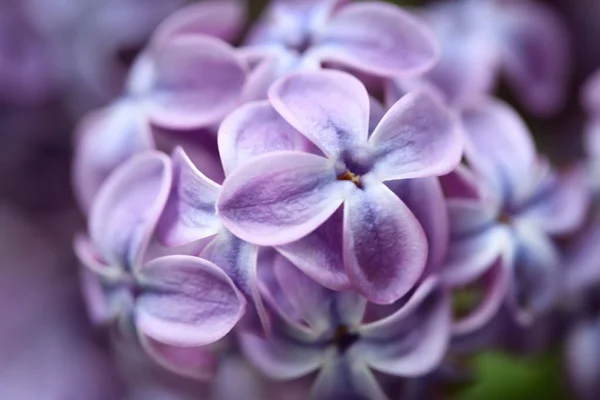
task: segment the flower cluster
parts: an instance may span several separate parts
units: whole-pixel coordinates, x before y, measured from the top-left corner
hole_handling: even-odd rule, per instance
[[[591,196],[588,176],[596,176],[581,164],[558,169],[537,151],[530,131],[518,112],[492,94],[502,71],[526,110],[546,116],[562,106],[565,99],[569,45],[561,20],[545,7],[525,1],[489,0],[448,2],[414,14],[390,3],[340,0],[273,0],[242,40],[245,9],[237,0],[207,0],[181,8],[160,25],[133,63],[123,94],[107,107],[89,115],[79,124],[73,175],[76,197],[88,221],[88,230],[75,238],[75,251],[83,267],[81,280],[91,321],[110,330],[126,348],[138,345],[163,367],[183,377],[214,382],[216,394],[226,390],[223,380],[232,359],[242,357],[265,378],[286,383],[316,399],[353,398],[386,399],[403,383],[442,375],[452,356],[494,341],[488,329],[505,317],[519,329],[529,329],[555,309],[565,293],[578,293],[589,276],[600,277],[589,248],[565,254],[562,240],[584,228]],[[600,346],[598,338],[588,338],[587,328],[598,330],[595,321],[574,333],[570,352],[576,372],[589,346]],[[589,127],[590,159],[599,159],[597,122]],[[600,117],[600,105],[592,82],[585,103]]]

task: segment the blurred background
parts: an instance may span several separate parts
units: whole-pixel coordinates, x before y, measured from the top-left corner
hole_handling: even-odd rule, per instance
[[[76,260],[72,252],[72,236],[84,228],[84,220],[77,208],[71,188],[71,164],[77,123],[88,112],[108,104],[121,93],[128,68],[155,28],[166,16],[189,2],[185,0],[0,0],[0,317],[0,399],[29,399],[15,382],[33,380],[39,400],[47,389],[66,386],[75,379],[85,381],[90,374],[98,377],[88,384],[101,389],[105,399],[119,398],[124,383],[117,376],[105,339],[91,331],[83,311]],[[580,86],[600,65],[600,0],[539,0],[557,10],[567,26],[573,51],[568,100],[560,111],[550,117],[534,117],[520,107],[501,82],[497,93],[517,108],[530,125],[540,150],[559,165],[566,165],[582,155],[582,134],[586,118],[580,102]],[[570,399],[559,348],[532,353],[492,352],[479,355],[473,361],[476,384],[457,387],[444,393],[460,399]],[[256,18],[265,4],[265,0],[249,0],[250,20]],[[418,8],[432,2],[409,0],[393,3]]]

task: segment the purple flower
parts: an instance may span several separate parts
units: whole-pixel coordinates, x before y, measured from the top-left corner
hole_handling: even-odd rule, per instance
[[[219,267],[204,259],[185,255],[170,255],[148,260],[147,248],[153,232],[166,203],[171,186],[172,170],[170,159],[159,153],[149,152],[133,158],[114,172],[100,189],[91,210],[89,223],[90,241],[80,237],[76,242],[76,252],[84,266],[84,286],[92,318],[98,322],[116,322],[127,325],[128,319],[132,318],[141,341],[149,353],[164,365],[184,375],[205,376],[212,356],[203,346],[212,343],[226,335],[243,315],[246,301],[231,280]]]
[[[325,63],[341,66],[380,76],[404,76],[418,74],[430,68],[436,60],[438,50],[431,34],[422,23],[396,6],[382,2],[348,4],[348,0],[276,0],[271,3],[249,35],[240,52],[251,61],[265,60],[252,72],[246,98],[255,99],[264,97],[270,84],[287,73],[300,69],[314,69]]]
[[[397,80],[392,86],[390,96],[394,100],[400,96],[395,91],[402,93],[423,86],[437,88],[448,102],[459,107],[486,93],[490,93],[498,83],[500,72],[504,72],[508,83],[524,106],[532,113],[544,115],[556,112],[565,102],[569,71],[570,50],[568,34],[560,18],[548,6],[525,0],[466,0],[440,3],[424,11],[424,15],[441,44],[442,54],[440,63],[421,77]]]
[[[498,270],[493,287],[494,298],[488,298],[487,311],[480,313],[468,326],[481,326],[502,303],[504,292],[508,291],[506,302],[520,323],[530,323],[533,318],[548,310],[553,303],[558,287],[560,257],[552,240],[555,236],[571,233],[581,225],[586,212],[588,199],[583,175],[578,168],[559,174],[552,170],[546,161],[537,157],[533,141],[525,125],[513,110],[501,102],[490,100],[465,108],[461,116],[468,138],[466,148],[467,160],[477,175],[469,180],[456,174],[446,177],[445,186],[449,198],[451,241],[448,262],[444,269],[444,281],[457,286],[465,285],[495,266]],[[506,286],[502,282],[506,273],[510,273],[510,283]]]
[[[240,337],[244,353],[267,376],[280,380],[290,380],[318,371],[312,390],[312,398],[320,399],[341,398],[356,398],[383,399],[387,398],[370,369],[392,375],[410,377],[423,375],[435,369],[442,360],[448,342],[450,326],[450,313],[448,297],[434,279],[426,280],[401,302],[389,316],[370,322],[365,321],[366,300],[355,292],[335,292],[318,285],[279,254],[266,272],[274,275],[263,281],[265,294],[274,313],[274,323],[272,336],[266,339],[241,330]]]
[[[335,240],[342,240],[344,265],[351,283],[372,302],[391,303],[410,290],[423,271],[427,255],[427,243],[421,226],[411,211],[383,182],[403,179],[429,177],[445,174],[457,166],[462,152],[462,136],[453,114],[438,101],[424,92],[407,95],[390,109],[369,137],[369,97],[363,85],[349,74],[333,71],[322,71],[292,75],[275,83],[270,92],[271,104],[283,118],[320,149],[319,155],[297,151],[274,151],[253,158],[238,168],[226,178],[217,203],[218,212],[224,225],[235,235],[246,241],[267,246],[281,246],[306,237],[331,217],[343,203],[343,233]],[[324,275],[323,281],[332,281]]]

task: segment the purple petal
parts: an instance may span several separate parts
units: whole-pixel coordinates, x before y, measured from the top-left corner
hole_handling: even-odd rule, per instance
[[[141,279],[147,289],[138,297],[136,307],[136,324],[141,333],[163,343],[179,346],[201,346],[212,343],[223,337],[232,329],[242,316],[245,310],[245,300],[229,278],[221,269],[208,261],[193,256],[168,256],[152,260],[140,270]]]
[[[422,283],[404,306],[393,314],[382,320],[362,326],[359,332],[364,340],[360,342],[360,349],[371,367],[382,372],[398,376],[419,376],[432,371],[440,364],[444,356],[449,342],[451,315],[449,296],[432,278]]]
[[[459,239],[465,236],[484,231],[486,229],[491,227],[497,223],[498,215],[497,206],[494,201],[451,198],[447,202],[451,236],[454,239]]]
[[[230,42],[237,38],[244,25],[246,14],[245,6],[242,2],[235,0],[205,0],[199,3],[187,5],[169,16],[157,29],[153,38],[153,44],[157,46],[178,35],[209,35]]]
[[[332,162],[322,157],[307,153],[293,152],[277,152],[263,155],[252,160],[229,176],[224,183],[217,206],[222,221],[231,232],[242,239],[260,245],[278,245],[290,243],[307,235],[329,218],[341,204],[348,193],[356,188],[352,182],[338,180]]]
[[[388,110],[368,141],[376,148],[377,158],[375,169],[381,179],[386,180],[401,179],[441,175],[449,173],[459,164],[463,149],[463,136],[456,117],[439,99],[425,91],[408,93]]]
[[[329,332],[340,324],[355,324],[361,321],[365,309],[366,301],[354,291],[342,292],[336,292],[322,286],[307,276],[285,258],[281,256],[275,260],[275,274],[281,288],[294,308],[315,332]]]
[[[539,227],[546,232],[554,235],[571,233],[582,225],[587,214],[589,198],[584,172],[582,168],[575,168],[562,174],[552,174],[546,177],[547,181],[535,197],[533,201],[519,218],[523,218]]]
[[[173,174],[173,182],[167,202],[158,224],[157,231],[158,239],[167,246],[178,246],[205,238],[216,234],[221,226],[220,221],[216,214],[216,201],[220,187],[199,171],[181,148],[176,148],[172,156]]]
[[[277,250],[312,279],[324,286],[333,290],[347,290],[352,287],[346,272],[343,259],[343,210],[340,206],[332,216],[314,231],[301,239],[285,245],[278,246]]]
[[[280,116],[267,101],[249,103],[240,107],[233,112],[224,120],[219,129],[219,150],[226,175],[230,174],[233,170],[252,158],[265,153],[275,151],[296,150],[301,151],[309,149],[306,139]]]
[[[246,58],[251,66],[253,61],[258,63],[251,71],[248,76],[242,97],[244,102],[267,99],[270,86],[280,78],[288,74],[299,70],[303,61],[303,59],[295,52],[282,49],[265,58],[260,58],[260,61],[253,60],[254,54],[250,48],[240,49],[239,50],[241,56]]]
[[[461,318],[453,323],[452,332],[453,336],[463,335],[467,335],[478,331],[489,323],[498,313],[506,298],[511,280],[511,256],[504,253],[499,256],[496,260],[487,270],[483,271],[482,276],[472,278],[473,280],[477,279],[481,281],[484,297],[474,310],[466,316]],[[471,281],[467,284],[471,286],[475,283]]]
[[[351,281],[359,292],[372,302],[384,304],[393,302],[408,292],[418,280],[424,269],[428,251],[426,238],[422,228],[413,214],[393,192],[381,183],[374,183],[361,190],[355,190],[345,202],[344,209],[344,257],[347,271]]]
[[[362,145],[366,142],[368,134],[369,119],[369,97],[365,88],[360,81],[347,73],[329,70],[325,71],[300,73],[289,75],[273,84],[269,92],[269,98],[273,106],[284,119],[321,149],[324,153],[331,157],[335,157],[341,154],[344,150]]]
[[[465,151],[470,163],[476,171],[484,176],[486,180],[498,194],[499,198],[514,202],[518,202],[529,189],[531,181],[527,178],[536,168],[536,151],[531,135],[519,115],[507,105],[497,100],[488,99],[466,108],[462,113],[462,119],[468,139]]]
[[[598,385],[600,374],[600,360],[597,355],[600,351],[600,342],[598,339],[600,336],[600,322],[596,319],[580,321],[572,328],[567,337],[565,348],[565,360],[567,367],[567,371],[577,393],[581,399],[592,399],[596,398],[598,391]]]
[[[151,120],[158,125],[176,129],[189,129],[203,127],[218,122],[238,104],[246,77],[245,67],[238,59],[232,48],[222,41],[206,36],[179,36],[170,40],[155,53],[155,68],[152,88],[146,99],[146,104]]]
[[[455,170],[448,174],[439,177],[440,182],[443,191],[446,198],[451,199],[455,198],[460,199],[481,199],[482,195],[481,190],[481,181],[468,169],[462,165],[459,165]]]
[[[508,303],[514,316],[519,323],[523,325],[531,324],[534,320],[550,310],[557,298],[560,281],[560,256],[554,244],[545,234],[526,224],[517,224],[514,229],[516,250],[513,272],[512,283],[508,299]]]
[[[440,271],[442,275],[444,283],[451,286],[458,285],[463,285],[480,275],[492,265],[502,252],[511,246],[510,238],[508,230],[502,227],[496,226],[491,226],[451,240],[448,255]]]
[[[600,259],[600,246],[597,245],[600,243],[600,225],[595,218],[588,227],[579,235],[576,238],[566,250],[564,259],[565,271],[565,281],[564,283],[566,292],[577,297],[585,290],[589,290],[600,281],[600,270],[597,266],[597,260]]]
[[[422,179],[398,180],[385,183],[408,207],[413,213],[423,228],[428,241],[427,273],[431,273],[437,271],[447,254],[449,241],[449,217],[445,199],[438,178],[424,178]]]
[[[408,13],[396,6],[380,2],[359,3],[346,6],[333,16],[326,29],[318,39],[316,53],[325,61],[338,62],[354,68],[378,75],[387,76],[395,76],[421,73],[430,68],[437,61],[439,51],[433,34],[424,24]]]
[[[240,290],[252,303],[255,311],[258,315],[263,329],[266,333],[270,331],[270,322],[264,306],[258,285],[257,266],[258,249],[255,245],[242,241],[223,228],[219,233],[207,246],[201,253],[201,257],[213,263],[222,269],[232,280]]]
[[[80,262],[86,269],[103,278],[108,279],[118,279],[126,272],[118,265],[114,265],[106,264],[96,250],[88,237],[82,234],[76,234],[73,247],[75,254]]]
[[[211,351],[204,347],[178,347],[159,342],[144,334],[140,334],[140,342],[147,353],[158,363],[163,367],[177,374],[188,378],[206,380],[213,378],[216,375],[218,362],[216,357]]]
[[[285,380],[298,378],[317,370],[323,362],[325,355],[322,347],[286,335],[285,329],[290,327],[280,326],[286,322],[278,321],[272,335],[268,339],[241,331],[239,337],[244,354],[259,370],[272,379]]]
[[[139,267],[141,259],[167,200],[172,178],[170,160],[162,154],[157,152],[149,152],[136,156],[121,166],[109,177],[101,188],[91,208],[89,220],[89,230],[91,239],[99,254],[106,263],[117,266],[123,269],[131,269]]]
[[[547,115],[555,112],[563,106],[566,99],[570,66],[570,51],[569,34],[559,15],[554,13],[549,7],[531,2],[520,2],[507,5],[501,22],[503,26],[501,33],[502,37],[504,64],[509,83],[524,104],[533,112],[543,115]]]
[[[79,125],[77,134],[78,140],[74,162],[74,188],[80,205],[84,211],[88,211],[99,188],[112,171],[135,154],[151,149],[154,145],[148,122],[143,117],[141,111],[133,101],[122,100],[105,109],[88,115]]]
[[[380,385],[358,352],[351,348],[349,351],[341,354],[331,350],[328,352],[327,357],[312,387],[310,398],[316,400],[345,399],[359,399],[388,400],[387,396],[383,391]]]

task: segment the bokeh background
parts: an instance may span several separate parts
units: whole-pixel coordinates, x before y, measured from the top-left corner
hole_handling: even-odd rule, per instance
[[[86,113],[103,106],[119,95],[129,66],[156,26],[170,13],[188,2],[184,0],[0,0],[0,399],[20,399],[22,387],[39,386],[32,390],[43,400],[46,389],[66,386],[75,379],[85,380],[89,373],[102,376],[95,382],[105,399],[119,399],[126,383],[118,375],[105,338],[91,330],[84,314],[75,257],[72,252],[72,236],[84,228],[84,221],[77,208],[71,189],[71,163],[77,124]],[[555,8],[563,18],[569,32],[573,52],[568,101],[560,113],[548,118],[533,117],[520,107],[501,82],[497,93],[520,111],[530,126],[540,150],[559,165],[567,165],[582,155],[582,134],[586,118],[580,102],[580,86],[600,64],[600,0],[539,0]],[[487,399],[571,399],[561,360],[560,347],[526,353],[506,351],[485,353],[461,362],[473,363],[472,379],[456,387],[444,388],[443,396],[466,400]],[[256,18],[265,4],[265,0],[248,0],[251,19]],[[403,6],[418,7],[424,5],[426,1],[393,1]]]

